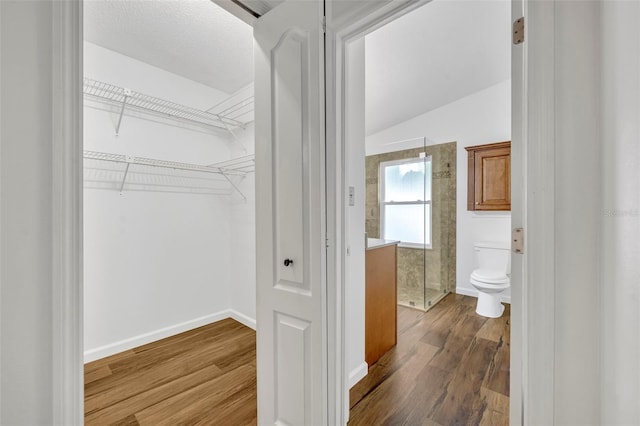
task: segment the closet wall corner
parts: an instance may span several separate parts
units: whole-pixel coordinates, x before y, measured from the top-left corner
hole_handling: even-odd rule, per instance
[[[246,265],[255,251],[253,124],[253,91],[251,83],[235,93],[229,94],[85,40],[84,123],[84,261],[85,362],[103,357],[226,317],[231,310],[255,319],[255,276]]]

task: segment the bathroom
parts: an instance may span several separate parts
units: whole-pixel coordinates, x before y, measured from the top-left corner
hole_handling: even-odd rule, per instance
[[[449,293],[478,297],[478,291],[471,282],[471,273],[478,268],[476,243],[494,242],[503,247],[511,240],[510,185],[507,178],[510,173],[511,96],[510,44],[501,26],[510,19],[508,5],[485,2],[475,5],[457,5],[437,1],[367,35],[362,42],[364,61],[365,132],[363,149],[352,151],[353,157],[364,154],[363,183],[354,166],[349,184],[354,187],[356,202],[364,202],[364,227],[368,239],[400,240],[397,250],[397,301],[399,305],[428,310]],[[384,170],[403,160],[412,163],[423,167],[421,186],[416,184],[416,174],[412,173],[411,191],[394,195],[382,177]],[[469,21],[469,31],[482,36],[473,44],[460,34],[439,38],[437,33],[448,33],[442,26],[456,16]],[[470,200],[476,195],[470,187],[476,179],[481,187],[491,184],[479,182],[490,175],[499,176],[500,182],[485,190],[485,195],[494,200]],[[472,148],[506,143],[496,156],[483,157]],[[494,168],[480,177],[481,170],[470,169],[470,160],[474,155],[482,157],[477,164],[489,164]],[[510,303],[510,292],[507,287],[500,295],[501,302]],[[425,22],[433,22],[430,29],[416,29]],[[398,226],[412,229],[408,234]],[[351,233],[357,235],[352,222]],[[384,193],[392,194],[381,200]]]
[[[348,126],[347,179],[349,201],[348,240],[347,294],[348,318],[365,317],[363,330],[358,321],[347,322],[347,335],[362,340],[364,355],[354,349],[348,354],[349,380],[356,394],[365,394],[373,383],[362,379],[384,369],[392,359],[414,353],[418,341],[439,348],[436,356],[417,361],[418,368],[464,375],[477,337],[487,346],[489,357],[476,368],[482,372],[490,371],[485,377],[500,376],[496,380],[470,384],[475,390],[488,385],[496,401],[508,401],[508,345],[510,318],[509,260],[511,235],[510,188],[511,93],[510,42],[503,30],[510,17],[508,5],[488,2],[456,4],[437,0],[369,34],[349,47],[347,68],[356,82],[359,71],[365,73],[365,81],[347,87],[348,97],[364,97],[366,109],[351,112],[355,120],[364,119],[364,131]],[[472,33],[484,35],[474,42],[442,26],[451,20],[463,21]],[[355,412],[366,411],[367,397],[355,402]],[[436,386],[426,394],[440,395],[440,387]],[[438,419],[438,407],[428,415]]]

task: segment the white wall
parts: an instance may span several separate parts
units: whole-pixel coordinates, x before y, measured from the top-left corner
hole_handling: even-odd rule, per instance
[[[231,217],[229,197],[175,192],[126,191],[94,189],[86,187],[84,198],[84,269],[85,361],[92,360],[221,318],[219,313],[229,308]],[[114,133],[115,114],[86,105],[84,109],[84,149],[168,160],[206,164],[229,159],[229,134],[224,131],[212,133],[124,115],[119,136]],[[144,93],[205,109],[227,96],[218,91],[85,41],[84,76],[123,86]],[[154,181],[162,183],[166,178],[154,176]]]
[[[366,137],[366,156],[387,152],[419,147],[416,143],[416,138],[427,137],[428,144],[436,144],[457,141],[457,183],[456,278],[457,282],[456,291],[461,294],[478,295],[469,282],[469,277],[475,266],[473,244],[477,241],[510,241],[510,212],[471,212],[466,210],[467,202],[467,153],[463,147],[503,141],[511,139],[511,92],[510,79],[427,113]],[[510,291],[504,293],[505,301],[510,301]]]
[[[229,94],[150,65],[146,63],[86,41],[84,41],[84,73],[85,77],[102,81],[129,88],[138,92],[162,98],[193,107],[206,110],[226,98]]]
[[[255,208],[255,174],[251,173],[237,183],[239,188],[247,199],[245,200],[236,193],[232,193],[230,212],[230,252],[229,267],[231,271],[229,285],[230,307],[235,313],[237,319],[248,325],[255,327],[256,311],[256,253]],[[233,156],[241,156],[254,153],[254,123],[250,123],[245,130],[236,132],[239,142],[232,148]],[[246,152],[239,147],[246,147]]]
[[[365,40],[363,38],[350,44],[347,53],[347,77],[349,81],[347,99],[348,121],[345,126],[347,157],[347,185],[355,189],[355,205],[350,207],[347,199],[348,221],[346,229],[348,245],[348,255],[346,263],[345,297],[346,311],[346,359],[350,387],[366,375],[368,366],[365,361],[364,345],[365,321],[365,246],[364,242],[365,224],[365,159],[364,110],[365,86],[363,77],[365,62]]]
[[[640,163],[640,39],[633,23],[640,21],[640,2],[608,1],[602,5],[602,83],[601,90],[603,119],[599,161],[602,161],[602,212],[602,247],[600,251],[603,261],[599,279],[598,303],[601,307],[602,322],[600,326],[601,378],[601,424],[618,425],[640,424],[640,316]]]
[[[20,2],[0,1],[0,235],[0,425],[50,425],[52,421],[52,368],[53,363],[52,328],[52,212],[53,202],[51,194],[52,166],[52,86],[51,82],[52,64],[52,3],[47,1]]]

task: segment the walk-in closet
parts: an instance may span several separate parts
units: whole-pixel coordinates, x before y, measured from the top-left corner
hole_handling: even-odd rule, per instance
[[[156,424],[156,420],[180,422],[185,411],[199,399],[189,392],[209,386],[208,403],[213,408],[222,377],[253,381],[253,391],[248,390],[237,397],[255,400],[255,263],[253,41],[252,28],[209,0],[192,1],[98,1],[84,2],[84,318],[85,418],[87,424],[109,424],[127,419]],[[243,360],[242,372],[222,358]],[[170,375],[161,377],[151,368],[154,364]],[[184,401],[181,411],[165,401]],[[181,360],[177,357],[188,349],[197,351]]]

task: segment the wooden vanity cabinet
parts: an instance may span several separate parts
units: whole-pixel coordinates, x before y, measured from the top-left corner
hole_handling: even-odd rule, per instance
[[[511,211],[510,162],[510,141],[502,142],[469,147],[464,148],[468,153],[468,196],[467,209],[483,211]]]
[[[365,360],[370,367],[397,343],[397,241],[395,243],[374,248],[369,247],[366,251],[365,260]]]

